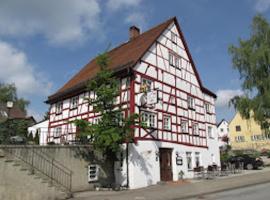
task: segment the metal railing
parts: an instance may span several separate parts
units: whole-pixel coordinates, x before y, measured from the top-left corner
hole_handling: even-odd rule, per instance
[[[40,150],[39,151],[33,146],[12,146],[6,145],[8,146],[1,146],[0,148],[9,154],[10,156],[15,157],[22,161],[30,166],[30,170],[34,173],[35,170],[41,173],[51,180],[51,184],[56,183],[68,190],[70,192],[71,192],[72,186],[72,171],[66,167],[58,161],[53,158]]]

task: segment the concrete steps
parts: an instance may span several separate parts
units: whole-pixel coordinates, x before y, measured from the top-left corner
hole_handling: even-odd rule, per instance
[[[33,169],[32,167],[21,160],[12,157],[7,155],[0,151],[0,174],[1,172],[1,166],[6,170],[7,169],[11,170],[15,173],[9,172],[11,173],[6,174],[5,182],[9,182],[10,177],[10,184],[7,184],[7,188],[3,190],[1,188],[6,184],[0,184],[0,199],[12,199],[16,200],[25,199],[33,199],[37,200],[50,199],[66,199],[70,196],[68,192],[65,188],[60,185],[56,183],[51,181],[51,179],[42,173],[38,171]],[[24,198],[20,195],[14,196],[16,192],[13,194],[7,191],[13,190],[9,185],[12,183],[12,185],[16,185],[15,181],[11,181],[11,180],[15,178],[16,173],[19,179],[20,175],[24,181],[22,181],[28,183],[24,185],[20,182],[23,180],[18,181],[17,183],[21,183],[19,188],[26,187],[25,191],[32,191],[33,195],[35,198],[26,197]],[[38,190],[42,190],[41,198],[37,197],[36,192],[40,191]],[[5,194],[1,194],[1,190],[6,191]],[[29,183],[33,182],[30,187]],[[35,192],[31,189],[36,190]],[[4,170],[2,170],[2,174],[3,172]]]

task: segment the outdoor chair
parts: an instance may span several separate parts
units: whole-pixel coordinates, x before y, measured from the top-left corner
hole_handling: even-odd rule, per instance
[[[201,179],[205,177],[205,175],[204,168],[201,166],[197,167],[196,166],[193,170],[194,174],[194,178]]]

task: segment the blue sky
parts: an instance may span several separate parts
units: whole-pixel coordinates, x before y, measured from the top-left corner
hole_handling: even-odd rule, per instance
[[[239,37],[245,38],[249,36],[252,17],[260,11],[269,21],[270,17],[270,0],[192,0],[170,0],[166,1],[160,0],[59,0],[38,0],[10,0],[0,2],[0,82],[15,83],[18,89],[18,94],[32,101],[28,111],[39,120],[48,108],[44,102],[48,95],[55,92],[85,64],[96,55],[106,49],[110,43],[113,47],[127,40],[129,26],[136,25],[144,31],[160,23],[173,16],[177,17],[202,80],[205,86],[218,94],[217,105],[217,117],[218,121],[223,118],[230,120],[234,113],[234,109],[229,109],[227,105],[229,99],[236,94],[241,94],[240,83],[238,73],[232,69],[231,60],[228,54],[228,45],[236,44]]]

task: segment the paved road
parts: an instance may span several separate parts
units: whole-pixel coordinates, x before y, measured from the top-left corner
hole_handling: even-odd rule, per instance
[[[262,200],[257,197],[254,198],[255,193],[258,193],[257,188],[259,183],[265,183],[269,189],[270,183],[270,169],[269,168],[262,170],[256,170],[249,172],[244,172],[241,174],[225,177],[219,178],[212,180],[203,180],[198,182],[174,184],[157,185],[145,188],[140,189],[116,192],[112,191],[99,191],[76,193],[74,196],[73,200],[179,200],[191,198],[191,200],[197,200],[204,199],[215,200],[220,198],[220,200],[238,200],[240,197],[244,200]],[[270,200],[270,188],[268,192],[262,188],[263,192],[260,195],[263,200]],[[235,190],[235,188],[244,188],[245,191],[249,185],[252,195],[248,195],[248,199],[246,196],[242,197],[247,191],[241,192],[243,189]],[[190,197],[192,197],[204,194],[204,196],[200,196],[196,199]],[[209,195],[205,194],[213,194],[214,193],[221,196]],[[231,194],[223,191],[226,191],[231,190]],[[235,197],[230,196],[235,194]],[[256,188],[253,190],[252,188]]]
[[[266,200],[270,199],[270,193],[269,189],[270,187],[270,183],[266,183],[268,184],[262,184],[248,187],[234,190],[231,190],[214,194],[210,195],[203,196],[199,196],[196,198],[186,199],[189,200]]]

